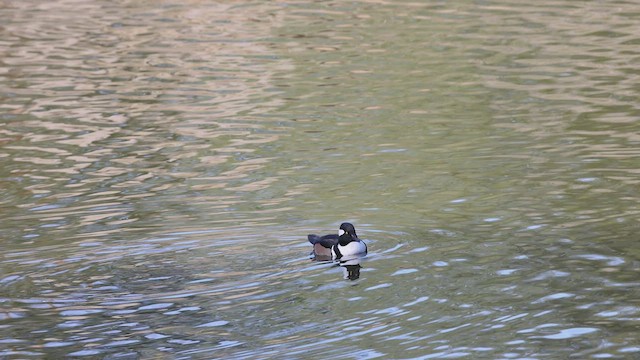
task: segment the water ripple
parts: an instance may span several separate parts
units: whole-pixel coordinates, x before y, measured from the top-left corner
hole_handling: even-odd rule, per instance
[[[0,357],[221,358],[475,358],[624,357],[637,351],[638,263],[635,248],[638,208],[637,68],[638,12],[633,3],[543,1],[527,4],[507,0],[463,3],[353,1],[349,2],[212,3],[197,1],[155,3],[51,1],[1,2],[0,114],[2,245],[0,260]],[[332,230],[343,220],[354,221],[371,250],[356,281],[344,281],[340,266],[308,262],[307,232]]]

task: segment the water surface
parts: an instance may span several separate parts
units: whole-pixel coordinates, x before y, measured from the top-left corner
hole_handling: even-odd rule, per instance
[[[104,1],[0,2],[0,178],[3,190],[0,200],[0,356],[12,358],[308,358],[485,358],[498,359],[633,358],[640,350],[637,326],[640,319],[638,228],[638,82],[639,9],[632,1],[578,2],[552,0],[526,4],[506,1],[458,2],[202,2]],[[306,233],[335,231],[342,221],[352,221],[371,249],[357,281],[344,280],[340,267],[310,261]]]

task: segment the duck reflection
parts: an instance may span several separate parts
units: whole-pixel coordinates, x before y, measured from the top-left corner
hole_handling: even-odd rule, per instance
[[[356,280],[360,277],[361,263],[363,256],[359,256],[348,259],[342,259],[333,261],[336,266],[340,266],[343,271],[343,278],[346,280]],[[333,260],[331,256],[326,256],[320,255],[312,252],[310,255],[310,260],[317,262],[330,262]]]
[[[361,263],[361,257],[360,257],[349,260],[343,260],[339,261],[339,265],[343,270],[344,279],[349,280],[357,280],[360,276],[360,269],[362,268]]]

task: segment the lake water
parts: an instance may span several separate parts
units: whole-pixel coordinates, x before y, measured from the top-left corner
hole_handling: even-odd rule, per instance
[[[444,359],[627,359],[640,357],[640,222],[640,86],[640,5],[634,1],[326,1],[42,1],[0,1],[0,248],[0,358],[205,359]],[[335,232],[342,221],[351,221],[370,247],[358,280],[345,280],[340,266],[310,260],[306,234]]]

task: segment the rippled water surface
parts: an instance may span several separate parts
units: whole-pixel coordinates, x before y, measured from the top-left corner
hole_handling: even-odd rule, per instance
[[[640,150],[640,4],[634,1],[335,1],[57,1],[0,1],[0,321],[0,358],[198,359],[203,358],[263,359],[370,358],[419,359],[443,358],[534,359],[637,358],[640,354],[640,248],[638,241]],[[341,221],[351,221],[370,246],[358,280],[345,280],[340,266],[310,261],[306,234],[336,231]]]

